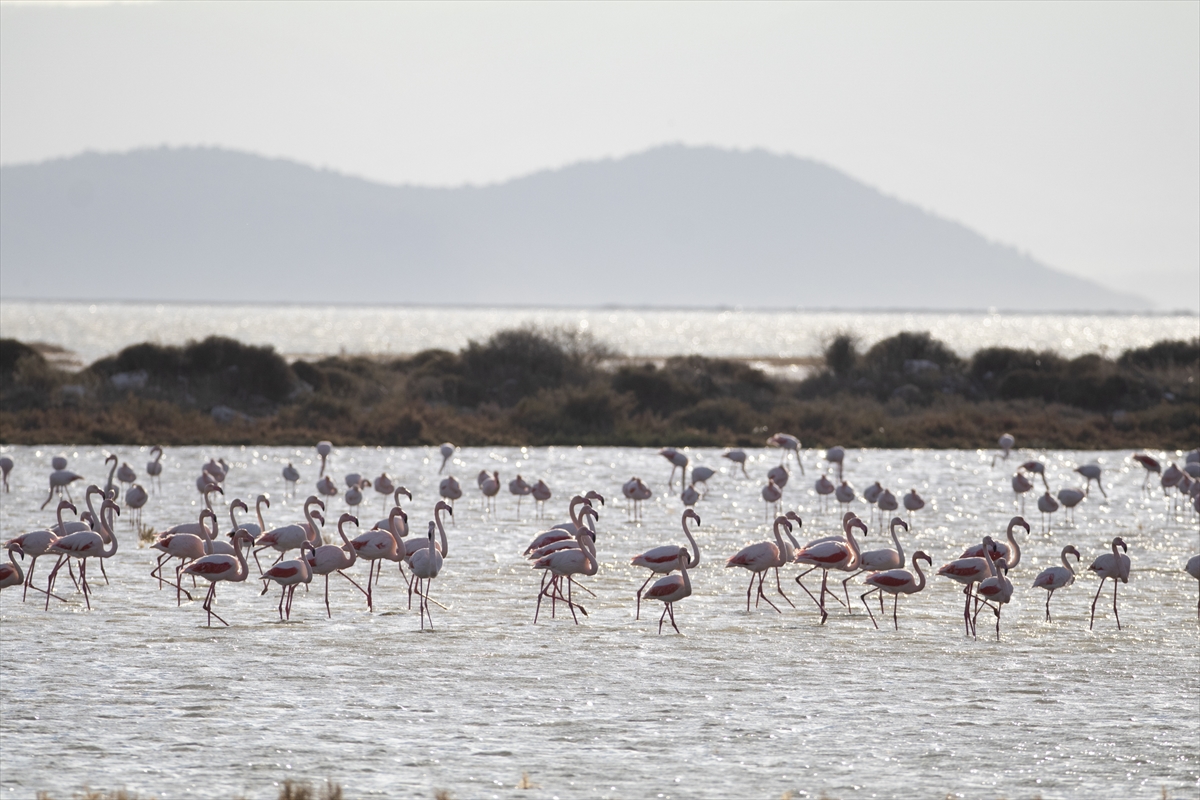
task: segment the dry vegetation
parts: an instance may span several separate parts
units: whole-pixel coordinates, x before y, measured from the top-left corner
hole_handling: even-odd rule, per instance
[[[420,445],[450,440],[465,445],[760,445],[769,430],[797,431],[808,444],[878,447],[991,447],[1000,431],[1011,431],[1023,446],[1074,448],[1194,447],[1200,440],[1200,340],[1162,342],[1110,358],[1092,354],[1068,360],[1054,353],[1004,348],[984,349],[965,361],[927,334],[902,333],[860,352],[851,336],[839,336],[828,345],[822,363],[803,381],[776,380],[740,361],[689,356],[653,364],[618,357],[586,338],[558,331],[507,330],[455,353],[435,349],[404,358],[335,357],[289,364],[271,349],[215,336],[180,348],[141,343],[72,373],[20,341],[0,339],[0,442],[44,444],[307,444],[325,438],[346,445]]]

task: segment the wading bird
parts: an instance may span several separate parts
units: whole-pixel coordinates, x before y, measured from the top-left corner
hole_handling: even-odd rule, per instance
[[[645,567],[651,571],[651,575],[638,589],[636,595],[637,600],[635,619],[640,619],[640,604],[646,585],[658,575],[668,575],[672,572],[686,567],[694,569],[698,566],[700,559],[700,549],[688,527],[688,520],[692,518],[699,527],[701,523],[700,518],[693,509],[687,509],[682,513],[681,524],[684,535],[692,547],[692,554],[684,547],[669,545],[655,547],[633,557],[631,563],[635,566]]]
[[[875,592],[880,594],[882,610],[882,592],[892,594],[894,599],[893,611],[894,629],[898,630],[897,608],[899,594],[914,594],[924,590],[926,583],[926,577],[919,566],[919,561],[923,560],[932,568],[932,558],[923,551],[918,551],[912,555],[912,568],[916,573],[916,577],[909,571],[902,569],[894,569],[875,573],[867,577],[865,582],[873,588],[859,597],[866,607],[874,625],[879,629],[866,598],[868,594]]]
[[[1033,587],[1042,588],[1048,591],[1045,608],[1046,616],[1046,621],[1051,621],[1050,602],[1054,592],[1072,584],[1075,579],[1075,571],[1067,558],[1069,554],[1074,555],[1078,564],[1080,553],[1075,547],[1068,545],[1063,548],[1060,555],[1063,566],[1052,566],[1042,571],[1034,580]]]
[[[1113,608],[1118,630],[1121,629],[1117,604],[1117,590],[1120,583],[1128,583],[1130,572],[1131,562],[1127,554],[1128,548],[1122,537],[1117,537],[1112,540],[1111,547],[1112,552],[1101,555],[1090,565],[1088,569],[1100,575],[1101,581],[1091,607],[1091,618],[1089,626],[1090,631],[1094,625],[1095,609],[1100,594],[1103,589],[1105,581],[1112,577],[1114,587],[1113,598]],[[1118,553],[1118,547],[1126,552]]]

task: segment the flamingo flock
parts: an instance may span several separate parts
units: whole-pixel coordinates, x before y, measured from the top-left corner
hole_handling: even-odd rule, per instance
[[[336,520],[336,539],[323,533],[329,506],[340,494],[327,471],[336,453],[330,442],[317,445],[321,468],[316,490],[302,505],[303,519],[268,528],[262,512],[272,506],[266,493],[256,497],[254,522],[237,519],[251,510],[240,497],[229,501],[229,533],[222,535],[212,498],[222,494],[231,468],[222,458],[203,463],[196,484],[203,504],[195,517],[165,529],[149,546],[159,554],[150,575],[159,588],[174,588],[178,607],[194,599],[184,582],[209,581],[201,606],[207,624],[229,624],[214,608],[218,583],[247,583],[256,570],[262,596],[278,586],[277,620],[290,621],[297,588],[323,576],[323,601],[327,618],[333,618],[328,577],[339,574],[365,598],[366,611],[373,612],[385,562],[395,563],[411,609],[415,595],[421,630],[433,629],[432,605],[448,608],[432,598],[431,586],[444,571],[450,552],[443,514],[453,517],[453,502],[464,494],[452,474],[440,480],[437,500],[424,536],[409,537],[409,516],[399,502],[402,494],[411,502],[414,496],[385,472],[373,480],[356,473],[345,475],[347,511]],[[883,616],[885,594],[892,597],[893,627],[898,630],[898,598],[923,593],[930,577],[946,578],[962,586],[965,635],[978,637],[978,617],[986,608],[995,617],[995,638],[1000,639],[1002,613],[1018,591],[1010,575],[1023,563],[1017,530],[1030,537],[1032,528],[1022,515],[1012,516],[999,541],[989,534],[934,571],[932,555],[918,548],[907,559],[902,539],[912,535],[912,516],[928,506],[914,487],[898,497],[877,481],[861,495],[882,529],[886,517],[891,546],[867,550],[858,536],[868,537],[872,526],[851,510],[843,511],[840,532],[801,543],[795,535],[805,524],[797,510],[786,510],[782,495],[791,478],[785,463],[792,457],[802,473],[800,438],[779,432],[766,441],[784,452],[779,464],[769,468],[763,491],[772,537],[751,543],[723,559],[725,568],[747,571],[745,614],[764,605],[781,614],[783,604],[797,608],[784,590],[780,573],[795,564],[794,581],[813,602],[822,626],[831,618],[830,601],[851,617],[850,582],[861,578],[859,599],[875,629],[879,627],[872,605],[876,599]],[[81,479],[60,455],[51,462],[49,501],[61,493],[53,524],[6,541],[7,563],[0,563],[0,589],[21,586],[23,601],[32,587],[48,612],[51,600],[68,601],[54,590],[65,567],[88,611],[96,594],[88,575],[89,558],[108,582],[103,564],[118,554],[116,519],[124,509],[136,518],[152,498],[128,463],[109,455],[106,486],[88,485],[83,497],[88,510],[81,515],[69,497],[69,484]],[[562,604],[577,625],[588,614],[580,594],[595,594],[584,579],[598,575],[602,567],[597,526],[606,499],[594,490],[570,498],[567,521],[537,534],[523,552],[531,568],[542,572],[532,619],[536,625],[547,603],[553,620]],[[677,633],[676,604],[692,595],[700,575],[700,514],[695,508],[708,494],[708,481],[723,474],[710,466],[692,465],[686,452],[666,447],[658,453],[672,464],[669,486],[679,469],[684,509],[679,519],[681,539],[632,554],[627,563],[650,573],[634,592],[634,620],[639,620],[643,600],[662,603],[657,632],[668,622]],[[1111,578],[1113,621],[1120,631],[1118,594],[1131,575],[1130,547],[1120,535],[1081,573],[1081,552],[1072,543],[1061,548],[1058,564],[1043,569],[1027,586],[1045,590],[1045,622],[1052,623],[1051,599],[1085,573],[1100,579],[1090,607],[1089,629],[1094,628],[1100,596]],[[1023,461],[1011,479],[1018,503],[1037,479],[1045,490],[1037,503],[1043,519],[1039,536],[1053,533],[1052,515],[1063,507],[1070,513],[1088,498],[1093,480],[1105,500],[1101,466],[1092,462],[1073,469],[1088,482],[1081,488],[1065,487],[1052,496],[1045,463]],[[1168,499],[1184,497],[1200,512],[1200,453],[1192,452],[1179,468],[1138,453],[1131,458],[1146,471],[1142,490],[1152,492],[1152,474]],[[846,508],[860,499],[846,478],[847,452],[836,446],[825,451],[825,461],[841,485],[821,473],[814,487],[821,504],[831,494]],[[636,476],[621,487],[630,524],[645,524],[643,505],[654,493]],[[519,475],[508,483],[520,519],[520,499],[533,496],[540,518],[552,493],[542,479],[532,484]],[[498,470],[479,472],[480,510],[496,517],[496,499],[503,484]],[[382,498],[386,516],[364,531],[359,524],[364,489],[373,488]],[[146,470],[153,491],[163,471],[163,448],[155,447]],[[55,558],[43,588],[33,582],[38,557]],[[285,494],[295,490],[300,474],[290,462],[284,468]],[[723,455],[748,476],[746,451],[729,450]],[[448,442],[440,447],[440,474],[459,450]],[[1016,443],[1007,433],[993,462],[1006,460]],[[1186,572],[1200,581],[1199,554],[1187,561]],[[1,460],[5,490],[14,461],[6,456]],[[820,588],[809,586],[804,579],[820,569]],[[360,560],[366,562],[366,578],[350,574]],[[267,551],[277,555],[264,569],[260,556]],[[893,515],[902,505],[909,519]]]

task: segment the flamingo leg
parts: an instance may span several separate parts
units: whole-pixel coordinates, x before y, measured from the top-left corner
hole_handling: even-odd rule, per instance
[[[663,612],[660,616],[660,619],[658,627],[658,633],[661,635],[663,623],[667,613],[667,609],[669,608],[669,604],[664,604]]]
[[[646,587],[654,577],[654,573],[652,573],[637,591],[636,597],[637,601],[635,617],[635,620],[640,619],[640,602],[642,593]]]
[[[329,575],[327,573],[324,577],[325,581],[324,590],[324,600],[327,610],[327,618],[331,618],[331,612],[329,603],[329,599],[328,590],[329,592],[328,579]]]
[[[898,600],[898,593],[894,597],[893,617],[895,630],[898,630],[898,620],[897,616]]]
[[[842,582],[846,601],[846,606],[848,613],[853,614],[849,601],[848,592],[848,582],[859,575],[866,570],[859,570],[848,577]]]
[[[802,582],[801,579],[803,575],[813,570],[811,569],[803,573],[796,576],[795,580],[820,610],[820,602]]]
[[[751,593],[753,589],[755,576],[754,573],[751,573],[749,585],[747,591],[747,604],[746,609],[748,614],[750,610],[750,603]]]
[[[870,617],[876,629],[878,630],[878,626],[871,610],[869,604],[866,600],[867,596],[873,593],[879,593],[879,588],[874,588],[861,595],[860,598]]]
[[[671,623],[677,634],[680,632],[676,624],[673,612],[673,603],[666,604],[669,615]]]
[[[159,583],[159,590],[161,590],[164,582],[161,574],[161,570],[165,559],[169,558],[169,554],[163,553],[158,558],[155,568],[151,571],[150,576],[153,578],[157,578]]]
[[[822,626],[826,622],[828,615],[825,609],[824,602],[825,595],[827,594],[827,579],[828,571],[823,569],[819,606],[821,613],[821,622]]]
[[[104,565],[104,559],[99,557],[99,563],[102,575],[104,578],[106,585],[110,585],[109,581],[107,577]]]
[[[341,570],[337,570],[336,573],[344,578],[354,585],[357,589],[365,595],[367,594],[367,591],[362,588],[363,587],[343,572]]]
[[[81,560],[80,580],[82,585],[87,609],[90,611],[90,588],[86,579],[86,558]],[[1114,608],[1115,606],[1115,591],[1114,593]]]
[[[1046,615],[1046,621],[1051,621],[1050,606],[1050,601],[1055,590],[1051,589],[1048,594],[1045,607]]]
[[[778,613],[782,613],[778,607],[773,604],[765,594],[763,590],[763,583],[765,576],[765,571],[758,574],[759,579],[758,586],[757,597],[768,604]],[[756,607],[757,605],[757,599],[756,601]]]
[[[783,591],[780,583],[779,572],[779,568],[774,569],[776,579],[777,589],[778,593],[785,599],[792,608],[796,607]]]
[[[1119,581],[1114,578],[1114,583],[1113,604],[1114,614],[1117,624],[1118,630],[1121,630],[1121,624],[1119,619],[1119,615],[1117,607],[1117,593],[1119,586]]]
[[[1089,630],[1092,630],[1094,625],[1095,609],[1100,594],[1103,589],[1106,578],[1102,578],[1096,594],[1091,605],[1091,620],[1089,626]]]
[[[267,549],[270,545],[266,545],[264,546],[252,551],[256,564],[260,572],[260,576],[264,572],[261,566],[261,562],[259,561],[258,554],[261,550]]]

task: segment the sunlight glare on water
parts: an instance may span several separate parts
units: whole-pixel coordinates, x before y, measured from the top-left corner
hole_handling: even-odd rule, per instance
[[[198,599],[181,607],[149,577],[154,551],[138,547],[126,517],[118,521],[120,551],[108,565],[109,587],[91,566],[95,610],[88,614],[65,575],[57,583],[68,603],[22,603],[18,588],[2,593],[0,664],[0,796],[30,798],[42,790],[63,798],[87,785],[169,797],[274,798],[283,777],[340,782],[349,797],[429,796],[440,788],[457,797],[778,797],[791,790],[798,797],[1125,797],[1195,796],[1200,776],[1197,584],[1181,568],[1200,548],[1195,515],[1172,514],[1160,488],[1142,492],[1143,470],[1123,453],[1027,452],[993,468],[985,451],[851,450],[845,477],[860,491],[878,479],[899,495],[914,487],[928,502],[901,544],[929,551],[937,568],[988,533],[999,537],[1017,507],[1008,481],[1019,459],[1041,458],[1053,490],[1082,483],[1070,468],[1096,459],[1104,468],[1108,502],[1094,491],[1070,526],[1060,510],[1046,535],[1030,492],[1026,515],[1031,523],[997,644],[992,616],[980,615],[978,642],[964,638],[960,586],[934,576],[925,592],[899,601],[899,631],[892,630],[889,608],[876,631],[858,600],[861,577],[851,583],[852,617],[836,605],[825,627],[785,567],[783,612],[745,608],[746,572],[722,566],[742,545],[767,537],[759,477],[780,458],[778,451],[753,451],[749,480],[711,449],[688,450],[692,462],[721,468],[698,510],[701,565],[691,574],[696,592],[676,607],[682,635],[658,635],[654,602],[634,621],[634,592],[646,576],[628,560],[650,546],[681,543],[679,491],[667,492],[668,463],[651,450],[612,448],[464,448],[450,466],[464,486],[443,572],[432,586],[434,632],[422,633],[395,570],[386,571],[371,615],[356,589],[336,576],[330,587],[333,619],[326,619],[319,582],[297,595],[291,624],[276,622],[277,590],[259,597],[259,580],[220,586],[215,607],[233,626],[207,629]],[[570,495],[594,488],[609,498],[598,523],[599,575],[582,580],[595,593],[578,627],[564,613],[532,623],[539,577],[519,555],[539,529],[527,501],[517,522],[514,498],[502,490],[496,519],[483,517],[474,477],[483,468],[551,485],[548,522],[564,521]],[[293,522],[318,473],[311,448],[169,448],[160,492],[151,495],[144,521],[159,530],[197,517],[195,478],[210,455],[232,463],[222,502],[269,493],[268,526]],[[1044,593],[1029,586],[1067,543],[1079,547],[1085,568],[1119,534],[1129,543],[1133,577],[1120,590],[1122,631],[1117,631],[1106,591],[1090,633],[1087,612],[1098,581],[1088,573],[1053,598],[1054,622],[1044,622]],[[412,529],[421,532],[435,503],[440,459],[435,448],[346,448],[333,451],[331,473],[389,474],[413,491]],[[53,447],[4,447],[16,464],[0,517],[5,538],[52,520],[41,510]],[[818,511],[813,482],[823,461],[808,450],[804,477],[794,467],[783,500],[804,517],[801,542],[833,532],[839,510]],[[628,521],[619,486],[635,474],[655,492],[640,526]],[[103,485],[105,449],[66,448],[72,469]],[[285,500],[279,469],[290,460],[303,474],[301,496]],[[370,489],[359,515],[368,525],[383,516],[384,499]],[[115,449],[141,474],[147,448]],[[874,524],[866,548],[889,545]],[[340,498],[329,507],[332,522],[347,508]],[[536,788],[516,789],[524,772]]]

